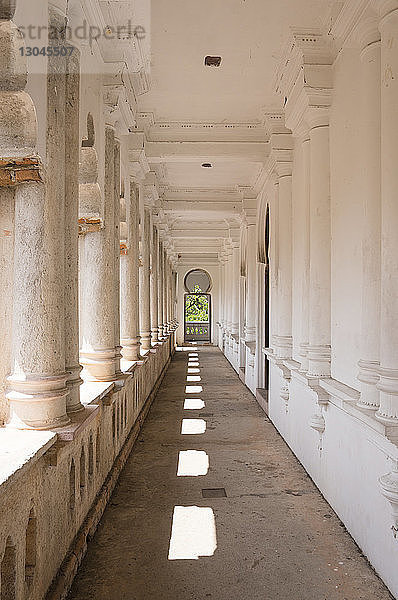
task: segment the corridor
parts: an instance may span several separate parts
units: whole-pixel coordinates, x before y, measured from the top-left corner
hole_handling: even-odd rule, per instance
[[[384,600],[391,597],[330,508],[220,351],[212,346],[177,350],[151,410],[71,590],[68,600],[258,600]]]

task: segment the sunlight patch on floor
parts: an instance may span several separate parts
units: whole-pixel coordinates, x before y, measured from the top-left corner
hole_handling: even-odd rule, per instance
[[[205,408],[205,404],[204,401],[198,398],[186,398],[184,404],[184,409],[187,410],[199,410]]]
[[[179,459],[177,473],[177,477],[194,477],[207,475],[209,468],[209,457],[205,451],[189,450],[179,452]]]
[[[200,382],[201,380],[201,376],[199,375],[187,375],[187,379],[186,377],[187,382]]]
[[[182,419],[181,435],[189,435],[202,434],[206,432],[206,421],[202,419]]]
[[[211,508],[206,507],[188,506],[190,507],[175,506],[174,510],[171,536],[168,556],[169,560],[196,560],[203,556],[213,556],[217,547],[216,527],[214,514]]]
[[[200,366],[198,361],[194,361],[196,362],[190,362],[188,363],[188,367],[198,367]]]
[[[187,385],[185,389],[185,392],[189,394],[192,393],[201,393],[203,390],[202,386]]]
[[[198,368],[188,368],[187,371],[188,374],[200,373],[200,369]]]

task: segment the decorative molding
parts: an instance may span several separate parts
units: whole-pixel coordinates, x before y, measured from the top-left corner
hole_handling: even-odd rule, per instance
[[[319,452],[322,452],[323,446],[323,437],[325,430],[326,425],[324,417],[321,411],[314,414],[310,420],[309,424],[311,428],[318,432],[319,436],[319,443],[318,448]]]
[[[379,478],[379,483],[382,495],[387,499],[390,504],[391,508],[393,524],[391,526],[394,538],[398,540],[398,461],[394,461],[394,465],[392,471],[385,475]]]
[[[308,31],[301,29],[292,29],[292,34],[281,60],[277,73],[275,87],[276,92],[281,98],[284,108],[286,125],[296,136],[302,135],[308,128],[328,124],[328,110],[331,104],[331,95],[333,83],[332,70],[333,61],[330,41],[324,38],[319,30]]]

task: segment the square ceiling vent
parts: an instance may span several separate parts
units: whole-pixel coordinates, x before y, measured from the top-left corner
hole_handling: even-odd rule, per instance
[[[222,61],[222,57],[218,56],[206,56],[205,59],[205,66],[214,67],[220,67]]]

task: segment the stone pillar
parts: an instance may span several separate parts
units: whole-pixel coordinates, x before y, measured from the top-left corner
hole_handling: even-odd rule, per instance
[[[122,348],[120,344],[120,203],[121,181],[121,165],[120,142],[115,139],[114,150],[114,319],[115,341],[115,370],[117,374],[121,374],[120,363],[122,356],[121,352]]]
[[[68,376],[65,369],[64,294],[64,273],[63,200],[59,207],[59,193],[50,194],[48,177],[36,152],[37,128],[35,108],[31,98],[24,90],[26,83],[26,61],[19,51],[22,41],[21,35],[12,21],[15,11],[16,1],[0,0],[0,50],[3,57],[0,75],[0,139],[2,160],[0,165],[2,185],[0,192],[6,187],[15,187],[15,226],[12,349],[12,372],[8,379],[9,389],[7,395],[10,403],[12,423],[23,428],[48,429],[67,424],[69,420],[66,413],[67,384]],[[18,163],[18,171],[11,171],[3,166]],[[51,125],[56,127],[58,115],[53,115]],[[64,106],[58,118],[63,119]],[[54,89],[49,79],[49,91]]]
[[[299,354],[300,352],[300,372],[307,373],[309,368],[308,359],[309,331],[309,283],[310,261],[310,143],[309,134],[305,134],[301,139],[302,147],[302,189],[301,187],[300,221],[302,225],[300,245],[301,245],[302,259],[301,298],[302,305],[301,312],[301,336]]]
[[[141,247],[142,265],[140,269],[140,326],[141,344],[144,351],[150,350],[151,346],[151,335],[150,278],[150,250],[151,228],[151,217],[148,209],[143,208],[141,215],[142,220],[141,225]]]
[[[362,262],[363,266],[362,277],[362,318],[360,371],[358,377],[361,387],[360,407],[375,410],[380,406],[379,392],[375,385],[379,382],[380,352],[380,309],[381,291],[380,286],[381,208],[380,204],[381,182],[381,98],[380,94],[381,74],[381,56],[380,33],[376,28],[367,31],[362,43],[361,59],[362,63],[362,118],[364,126],[362,136],[362,160],[363,166],[362,175],[363,221]]]
[[[168,332],[171,333],[172,331],[172,296],[171,273],[171,267],[170,260],[167,256],[166,261],[166,270],[167,276],[166,280],[167,292],[167,320]]]
[[[247,252],[246,257],[247,271],[246,306],[246,314],[245,337],[245,342],[256,342],[256,320],[257,322],[256,306],[257,290],[256,292],[257,270],[257,239],[256,216],[256,210],[254,206],[246,212],[247,224]]]
[[[279,207],[278,203],[279,193],[279,187],[278,180],[274,175],[270,183],[270,235],[270,324],[270,345],[275,356],[276,354],[276,348],[275,341],[277,336],[278,326],[277,320],[278,308],[278,290],[279,258],[278,232],[279,222]]]
[[[239,309],[240,279],[240,249],[238,243],[234,243],[232,254],[232,280],[231,299],[232,307],[231,330],[231,334],[234,336],[238,336],[239,332]]]
[[[128,242],[125,254],[121,254],[121,267],[120,271],[121,279],[121,332],[122,354],[125,359],[131,361],[136,361],[140,360],[139,293],[139,193],[132,177],[130,180],[130,194],[127,200],[126,207],[127,231],[127,238]]]
[[[381,2],[382,12],[379,28],[381,35],[381,195],[381,322],[380,349],[380,381],[377,387],[380,391],[380,407],[377,414],[378,418],[387,423],[398,424],[398,260],[398,203],[397,199],[398,187],[398,170],[397,166],[398,146],[398,118],[397,114],[398,98],[398,54],[397,50],[398,28],[398,0],[391,0],[387,2]]]
[[[232,333],[233,306],[233,250],[231,245],[228,249],[227,262],[228,292],[227,315],[227,322],[228,334],[231,335]]]
[[[310,299],[309,343],[308,350],[309,369],[307,374],[312,377],[324,377],[330,376],[331,351],[331,231],[330,208],[330,161],[329,138],[329,121],[327,113],[319,110],[320,114],[310,122]]]
[[[163,307],[164,301],[163,297],[164,293],[163,279],[164,275],[163,252],[163,244],[159,239],[158,252],[158,319],[159,335],[159,339],[163,339],[165,335]]]
[[[169,332],[168,323],[168,297],[167,274],[167,256],[166,251],[164,246],[163,255],[163,316],[164,320],[163,325],[164,336],[167,336]]]
[[[220,332],[221,338],[223,338],[224,332],[224,303],[225,291],[224,287],[225,283],[225,271],[224,264],[225,266],[224,257],[222,253],[220,253],[219,263],[220,281],[220,287],[219,310],[219,314]]]
[[[275,339],[277,357],[285,359],[291,358],[292,354],[292,186],[291,163],[285,170],[287,171],[278,174],[278,184],[277,188],[278,196],[278,212],[279,216],[278,225],[279,268],[278,279],[278,298],[277,335]]]
[[[277,235],[278,255],[277,277],[278,281],[277,294],[277,303],[276,328],[274,339],[277,357],[283,359],[291,358],[292,354],[292,235],[293,231],[292,222],[292,179],[293,143],[291,131],[285,127],[285,116],[279,112],[270,112],[265,114],[265,125],[269,133],[271,150],[270,161],[274,165],[275,187],[275,201],[278,206]]]
[[[80,54],[78,49],[74,48],[72,55],[67,58],[65,96],[65,121],[67,125],[65,129],[65,307],[65,353],[66,371],[68,375],[67,387],[69,392],[67,400],[67,412],[73,413],[83,409],[80,399],[80,386],[82,382],[80,374],[82,368],[79,362],[79,301],[78,278],[78,224],[79,202],[79,155],[80,149],[79,126],[80,90]]]
[[[152,343],[157,343],[159,340],[159,332],[158,309],[158,298],[159,294],[158,289],[158,234],[157,228],[153,226],[152,231],[152,251],[151,255],[152,259],[151,264],[151,277],[150,281],[151,287],[151,333]]]
[[[81,251],[81,264],[80,268],[81,286],[81,361],[84,367],[86,379],[97,381],[113,381],[116,377],[115,326],[114,322],[115,314],[114,271],[115,266],[114,217],[114,127],[107,126],[105,132],[105,182],[104,217],[103,226],[100,230],[85,234]],[[101,201],[97,196],[99,190],[96,176],[94,182],[90,182],[91,173],[98,169],[95,150],[86,153],[83,147],[81,182],[85,181],[85,165],[87,153],[87,169],[91,169],[87,184],[80,185],[80,216],[85,209],[84,203]],[[94,197],[89,198],[90,190]]]

